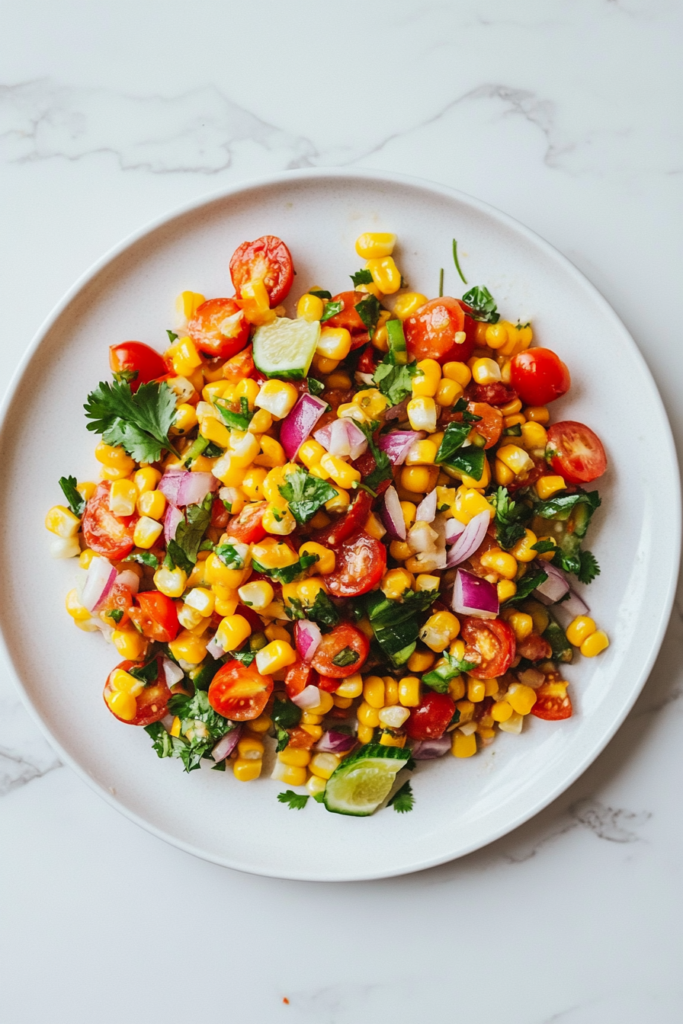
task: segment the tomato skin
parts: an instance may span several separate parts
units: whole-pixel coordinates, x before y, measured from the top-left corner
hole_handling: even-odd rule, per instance
[[[348,508],[331,527],[327,527],[313,535],[315,541],[329,547],[336,547],[363,527],[372,508],[372,497],[365,491],[359,490],[353,502]]]
[[[516,652],[523,657],[533,662],[550,659],[552,656],[552,649],[548,641],[537,634],[532,633],[517,645]]]
[[[109,355],[110,367],[114,373],[129,371],[138,372],[135,380],[130,382],[131,392],[136,392],[140,385],[157,379],[167,374],[166,365],[161,355],[155,350],[144,343],[136,341],[126,341],[109,347]]]
[[[117,517],[109,509],[109,501],[111,486],[111,481],[101,481],[88,501],[82,520],[82,531],[87,546],[97,554],[104,556],[113,561],[124,560],[132,550],[135,525],[139,517],[136,515],[128,517]]]
[[[551,467],[569,483],[578,484],[588,483],[602,476],[607,468],[607,457],[603,446],[598,436],[587,425],[574,421],[562,421],[554,424],[548,430],[548,452],[552,454]]]
[[[316,673],[311,664],[299,660],[288,668],[285,678],[285,689],[288,697],[291,699],[300,693],[309,685],[317,685],[316,678]]]
[[[215,498],[212,505],[211,514],[211,526],[223,530],[226,528],[230,517],[230,514],[220,498]]]
[[[266,537],[266,531],[262,524],[262,519],[267,507],[267,502],[246,504],[239,514],[231,519],[227,527],[227,532],[230,537],[245,543],[257,543]]]
[[[373,375],[379,363],[379,352],[373,347],[368,345],[359,358],[357,366],[357,371]]]
[[[131,721],[121,718],[113,712],[105,700],[105,704],[112,715],[124,724],[145,727],[163,718],[167,713],[167,705],[172,695],[166,683],[161,658],[157,658],[158,675],[156,681],[146,686],[136,698],[136,715]],[[127,671],[135,667],[142,667],[146,662],[138,661],[124,660],[114,668],[107,678],[104,689],[104,694],[111,692],[110,681],[111,676],[118,668]]]
[[[244,348],[224,364],[223,369],[223,377],[231,383],[237,384],[243,379],[255,376],[256,371],[253,361],[253,347],[250,345]]]
[[[569,694],[563,697],[548,692],[552,683],[543,683],[537,691],[537,699],[530,713],[538,718],[551,721],[563,720],[570,718],[574,712]]]
[[[180,628],[175,602],[165,595],[158,591],[147,591],[138,594],[136,598],[136,607],[131,609],[130,617],[141,630],[144,636],[161,643],[167,643],[174,640]]]
[[[503,417],[499,410],[484,402],[469,402],[467,408],[471,414],[479,416],[480,420],[473,424],[474,430],[487,440],[483,448],[488,449],[494,446],[500,438],[503,428]]]
[[[330,303],[342,303],[342,310],[326,321],[325,326],[348,329],[352,337],[367,333],[367,329],[355,307],[358,303],[367,297],[367,293],[355,291],[346,291],[333,296]],[[353,347],[360,347],[359,344]]]
[[[247,721],[257,718],[263,711],[273,690],[273,677],[261,675],[253,664],[248,667],[235,659],[223,665],[210,683],[208,694],[209,703],[216,712],[233,721]]]
[[[129,618],[133,603],[133,597],[129,588],[124,584],[115,581],[103,604],[98,609],[98,613],[108,624],[113,626],[118,629],[125,625]],[[107,613],[116,610],[123,612],[121,617],[117,622],[109,617]]]
[[[321,676],[339,680],[346,678],[358,672],[366,660],[370,649],[369,640],[360,630],[348,623],[341,623],[324,636],[316,651],[311,663],[313,667]],[[347,647],[358,654],[358,659],[352,664],[344,666],[335,665],[332,659]]]
[[[369,450],[362,454],[352,463],[353,467],[361,473],[361,478],[364,479],[372,473],[378,467],[374,455]],[[389,477],[381,481],[375,488],[377,495],[383,494],[393,482],[393,478]]]
[[[322,675],[318,677],[318,684],[319,689],[332,693],[335,693],[343,681],[341,679],[329,677],[329,676]]]
[[[336,549],[336,567],[334,572],[323,577],[330,593],[337,597],[352,597],[361,595],[376,587],[386,570],[386,549],[383,544],[361,530],[344,541]]]
[[[215,298],[202,303],[196,310],[194,316],[188,323],[188,332],[198,349],[211,357],[230,358],[244,348],[249,339],[250,325],[237,303],[232,298]]]
[[[571,378],[568,368],[552,350],[540,347],[528,349],[514,356],[511,362],[511,382],[518,395],[525,404],[536,406],[546,405],[567,393],[571,385]]]
[[[269,296],[271,307],[276,306],[287,296],[293,283],[294,269],[290,251],[281,239],[272,235],[265,235],[252,242],[243,242],[235,251],[230,261],[230,275],[238,296],[241,292],[241,288],[252,280],[262,277]]]
[[[466,617],[461,620],[461,634],[466,646],[464,655],[466,660],[478,661],[478,665],[467,673],[480,681],[503,676],[510,668],[516,652],[516,642],[515,635],[511,627],[501,619],[482,619],[474,617]]]
[[[455,711],[455,703],[449,694],[431,691],[423,695],[420,704],[412,709],[405,726],[406,732],[411,739],[418,740],[437,739],[442,736],[450,723]]]
[[[411,359],[419,360],[430,358],[442,363],[449,361],[465,361],[471,356],[474,346],[474,338],[467,337],[460,343],[455,343],[455,334],[464,330],[465,314],[457,299],[446,296],[430,300],[404,321],[404,329],[408,353]]]
[[[486,403],[492,406],[504,405],[512,401],[518,397],[516,391],[508,385],[501,382],[495,382],[491,384],[483,385],[472,384],[468,386],[467,392],[468,397],[476,402]]]

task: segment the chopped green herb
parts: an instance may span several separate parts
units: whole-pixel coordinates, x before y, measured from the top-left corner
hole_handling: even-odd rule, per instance
[[[507,601],[506,604],[517,602],[526,598],[542,583],[548,578],[548,574],[544,571],[536,572],[538,573],[525,575],[517,584],[517,590],[514,596]]]
[[[209,442],[204,450],[203,454],[207,458],[215,458],[219,457],[223,454],[224,450],[221,446],[218,445],[213,442]]]
[[[135,552],[128,556],[122,561],[133,561],[146,566],[156,569],[159,564],[159,558],[150,551],[141,551],[139,552]]]
[[[458,257],[457,248],[457,240],[453,238],[452,243],[452,250],[454,263],[457,271],[460,277],[464,284],[468,283],[464,275],[460,266]]]
[[[322,289],[309,289],[308,293],[318,297],[324,300],[330,300],[332,297],[330,292],[326,290]]]
[[[243,431],[247,431],[254,413],[249,410],[249,404],[247,398],[243,396],[240,399],[240,408],[242,410],[238,413],[231,410],[227,406],[221,399],[216,400],[215,405],[225,423],[232,429]]]
[[[448,424],[435,458],[435,463],[440,464],[444,462],[448,462],[453,455],[462,448],[463,444],[469,435],[471,427],[468,423],[459,423],[454,421]]]
[[[500,318],[494,298],[485,286],[475,286],[463,296],[462,301],[469,305],[472,309],[471,317],[478,321],[492,323],[497,323]]]
[[[539,540],[533,545],[531,546],[531,550],[537,551],[539,553],[547,553],[556,549],[556,544],[551,539]]]
[[[263,566],[254,559],[252,564],[255,571],[263,573],[282,584],[286,584],[292,582],[304,574],[307,569],[319,559],[319,555],[313,555],[303,554],[297,562],[285,567],[275,568],[267,568]]]
[[[462,412],[462,422],[467,423],[473,424],[477,422],[481,421],[482,417],[471,412],[466,409]]]
[[[204,533],[210,524],[213,501],[213,494],[209,492],[202,503],[187,506],[184,519],[178,523],[174,539],[168,542],[166,557],[164,561],[170,568],[177,567],[188,573],[191,572],[197,560],[197,556]]]
[[[410,812],[413,808],[415,800],[412,790],[410,780],[408,780],[402,785],[388,802],[387,806],[392,806],[395,811],[399,813]]]
[[[288,729],[293,728],[299,724],[302,716],[302,710],[287,697],[276,697],[274,701],[272,710],[270,716],[275,725],[283,729]]]
[[[323,323],[330,319],[342,311],[343,307],[343,302],[341,301],[332,302],[328,301],[325,306],[323,315],[320,322]]]
[[[231,569],[239,570],[245,568],[245,561],[243,555],[237,549],[235,545],[229,543],[216,546],[215,552],[224,564]]]
[[[255,651],[248,649],[243,650],[228,652],[228,656],[230,659],[237,660],[246,666],[251,665],[255,659],[256,655]]]
[[[376,465],[375,469],[365,476],[364,481],[365,485],[371,489],[376,490],[377,486],[383,481],[387,479],[393,479],[392,467],[388,456],[385,451],[380,450],[375,443],[373,435],[379,424],[375,420],[368,424],[364,423],[356,423],[367,437],[369,449],[375,460]]]
[[[106,615],[107,617],[112,619],[117,625],[121,620],[123,616],[123,609],[116,608],[107,612]]]
[[[389,357],[385,356],[374,372],[373,379],[380,392],[386,396],[392,406],[398,405],[406,398],[412,394],[412,378],[417,374],[417,363],[413,362],[399,366]]]
[[[501,547],[508,550],[524,537],[527,523],[531,517],[533,511],[526,505],[511,499],[506,487],[498,487],[497,492],[488,499],[495,509],[496,538]]]
[[[209,703],[206,690],[198,689],[192,697],[181,694],[174,695],[168,702],[168,712],[181,718],[180,735],[170,754],[159,754],[159,756],[175,756],[181,759],[187,772],[198,769],[202,758],[207,757],[210,751],[218,740],[236,727],[236,723],[230,721],[217,713]]]
[[[337,653],[332,659],[333,664],[338,667],[346,667],[355,664],[359,659],[359,653],[352,648],[347,646]]]
[[[579,552],[580,565],[576,575],[580,582],[584,584],[589,584],[596,576],[600,574],[600,567],[594,555],[588,550],[583,550]]]
[[[286,748],[289,742],[289,733],[284,729],[276,726],[276,739],[277,737],[276,753],[280,752]]]
[[[200,434],[193,442],[182,458],[183,460],[183,465],[190,465],[206,450],[210,443],[207,438],[204,437]]]
[[[170,343],[172,344],[178,339],[179,335],[168,328],[166,331]]]
[[[361,269],[350,276],[355,287],[364,284],[371,284],[373,281],[372,275],[370,271],[366,269]]]
[[[476,447],[474,444],[469,447],[462,449],[450,457],[448,461],[444,463],[448,468],[456,470],[461,474],[470,476],[477,481],[481,480],[484,470],[485,454],[483,448]]]
[[[288,805],[290,809],[303,809],[306,805],[310,795],[299,794],[291,790],[287,790],[277,795],[277,800],[282,803]]]
[[[375,295],[369,294],[355,305],[355,309],[368,331],[371,340],[380,317],[381,307],[379,302]]]
[[[160,758],[171,757],[181,757],[181,751],[186,745],[184,740],[176,737],[172,737],[164,728],[160,722],[156,722],[149,726],[145,727],[145,731],[153,740],[152,748]]]
[[[137,379],[139,375],[138,371],[134,370],[123,370],[114,372],[113,377],[115,381],[131,383]]]
[[[59,484],[64,494],[70,509],[74,515],[81,517],[85,510],[86,502],[84,498],[77,489],[77,481],[76,477],[71,476],[67,477],[60,477]]]
[[[322,626],[333,627],[339,623],[339,613],[325,591],[319,590],[313,604],[310,608],[305,608],[300,600],[296,598],[290,598],[285,609],[290,619],[308,619],[317,623]]]
[[[323,393],[325,389],[325,384],[317,379],[310,377],[308,377],[307,381],[308,385],[309,393],[317,397]]]
[[[147,684],[156,681],[158,677],[158,662],[155,656],[147,664],[140,666],[133,666],[127,670],[129,674],[138,680]]]
[[[105,443],[114,446],[121,446],[135,461],[149,463],[159,461],[163,449],[178,455],[169,439],[168,433],[174,421],[176,408],[176,397],[165,382],[142,384],[134,395],[128,382],[100,382],[95,390],[89,394],[84,408],[88,419],[87,429],[101,434]]]
[[[591,514],[600,506],[601,500],[597,491],[590,492],[580,491],[574,494],[560,495],[537,503],[534,507],[534,514],[546,518],[556,518],[561,521],[567,520],[570,514],[577,506],[584,505]],[[581,536],[585,535],[585,529]]]
[[[334,498],[337,493],[335,489],[325,481],[308,473],[304,468],[300,467],[286,475],[284,484],[277,487],[280,493],[288,503],[291,511],[298,523],[303,524],[309,521],[324,504]]]

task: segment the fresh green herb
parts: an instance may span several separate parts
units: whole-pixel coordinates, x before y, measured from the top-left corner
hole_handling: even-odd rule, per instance
[[[371,340],[378,322],[381,310],[381,306],[376,296],[369,294],[355,305],[355,309],[368,331]]]
[[[468,283],[463,273],[459,263],[457,249],[457,240],[453,238],[452,243],[452,250],[454,263],[457,271],[460,277],[464,284]]]
[[[157,680],[158,676],[158,662],[155,656],[147,664],[140,666],[133,666],[127,670],[129,674],[146,685]]]
[[[373,434],[379,425],[377,421],[372,421],[369,423],[357,423],[367,438],[368,446],[376,464],[374,469],[364,477],[364,484],[371,489],[376,490],[379,484],[387,479],[393,479],[392,467],[388,455],[383,451],[379,449],[374,440]]]
[[[408,780],[402,785],[388,802],[387,806],[392,806],[395,811],[399,813],[410,812],[413,808],[415,800],[412,790],[410,780]]]
[[[179,335],[168,328],[166,331],[170,343],[172,344],[178,339]]]
[[[562,521],[567,520],[571,512],[579,505],[585,505],[592,513],[600,506],[601,500],[597,491],[589,492],[580,491],[574,494],[562,495],[537,503],[534,507],[534,513],[544,518],[556,518]]]
[[[243,665],[248,666],[252,664],[256,656],[256,652],[249,649],[229,652],[229,658],[240,661]]]
[[[178,455],[169,439],[168,433],[175,417],[176,397],[165,382],[142,384],[134,395],[128,382],[100,383],[95,390],[89,394],[84,408],[88,419],[87,429],[101,434],[105,443],[114,446],[122,446],[135,461],[149,463],[158,461],[164,449]]]
[[[234,544],[227,543],[216,546],[215,552],[224,564],[231,569],[239,570],[245,568],[245,561],[243,555],[239,552]]]
[[[183,465],[191,464],[206,450],[210,443],[207,438],[203,437],[200,433],[182,457]]]
[[[67,477],[60,477],[59,484],[64,494],[70,509],[74,515],[81,517],[85,511],[86,501],[77,489],[77,481],[76,477],[71,476]]]
[[[407,346],[402,322],[397,319],[387,321],[386,325],[389,348],[389,352],[390,362],[399,365],[404,365],[408,363]]]
[[[219,457],[223,454],[224,450],[221,446],[218,445],[213,442],[208,442],[208,443],[203,453],[205,457],[210,458],[215,458]]]
[[[438,296],[441,297],[443,296],[444,280],[444,268],[440,268],[439,281],[439,287]]]
[[[277,795],[277,800],[282,803],[288,805],[290,809],[303,809],[308,801],[309,795],[300,794],[296,793],[292,790],[287,790]]]
[[[462,413],[462,422],[467,423],[473,424],[480,421],[482,417],[471,412],[465,409]]]
[[[332,659],[333,664],[338,667],[346,667],[355,664],[359,659],[359,653],[352,648],[347,646],[338,652]]]
[[[448,462],[455,453],[461,449],[463,444],[469,435],[471,428],[470,424],[455,422],[455,421],[448,424],[435,458],[435,463],[440,464],[444,462]]]
[[[284,484],[277,487],[280,493],[288,503],[291,511],[298,523],[303,524],[309,521],[324,504],[334,498],[337,493],[333,487],[325,481],[308,473],[302,466],[286,475]]]
[[[514,436],[518,437],[522,435],[521,424],[516,423],[511,426],[507,428],[503,431],[503,436]]]
[[[254,413],[249,410],[249,404],[247,398],[243,396],[240,399],[240,407],[241,411],[238,413],[231,410],[219,399],[215,402],[215,406],[226,424],[232,429],[243,431],[247,431]]]
[[[114,622],[118,624],[121,620],[123,616],[123,609],[116,608],[106,612],[106,617],[111,618]]]
[[[114,372],[113,377],[115,381],[120,382],[132,383],[138,378],[139,372],[135,370],[127,370],[123,370]]]
[[[318,297],[324,300],[330,300],[332,297],[330,292],[326,290],[322,289],[309,289],[308,293]]]
[[[202,758],[206,756],[218,740],[236,727],[236,723],[230,721],[217,713],[210,705],[207,692],[203,690],[197,690],[192,698],[181,694],[174,695],[168,702],[168,712],[181,718],[181,743],[170,756],[177,756],[182,760],[187,772],[198,769]]]
[[[307,380],[308,385],[309,393],[317,397],[323,393],[325,389],[325,384],[315,378],[309,377]]]
[[[463,296],[462,301],[466,303],[471,307],[472,311],[469,315],[474,319],[478,321],[492,323],[497,323],[500,318],[494,298],[485,286],[475,286]]]
[[[228,512],[228,513],[232,513],[232,503],[228,501],[225,499],[219,499],[221,500],[224,507]]]
[[[187,506],[184,519],[178,523],[175,536],[167,545],[167,553],[164,562],[169,568],[177,567],[190,574],[196,562],[203,535],[210,524],[213,499],[213,494],[209,492],[202,503]]]
[[[467,475],[478,481],[481,480],[484,470],[484,466],[485,456],[483,448],[476,447],[474,444],[466,449],[462,449],[452,456],[445,465],[463,475]]]
[[[591,552],[581,550],[581,541],[585,536],[592,516],[601,503],[598,491],[589,492],[579,491],[571,495],[561,495],[536,504],[533,511],[538,516],[558,522],[567,522],[567,530],[560,538],[556,538],[557,546],[554,562],[560,566],[564,571],[574,573],[582,583],[590,583],[600,572],[597,561]]]
[[[364,284],[371,284],[373,281],[372,275],[370,271],[366,269],[361,269],[350,276],[355,288],[356,286]]]
[[[532,515],[532,510],[526,505],[511,499],[506,487],[499,487],[496,492],[489,499],[495,510],[496,539],[502,548],[509,550],[525,535],[526,524]]]
[[[451,680],[474,668],[476,664],[465,659],[461,660],[445,651],[441,655],[444,664],[422,676],[422,682],[437,692],[444,693],[448,691]]]
[[[556,549],[556,544],[551,539],[539,540],[533,545],[531,546],[531,550],[537,551],[539,553],[547,553]]]
[[[218,771],[226,771],[226,764],[227,758],[211,766],[211,770]]]
[[[452,411],[455,413],[461,412],[464,414],[467,410],[468,403],[466,399],[460,397],[452,408]]]
[[[252,563],[254,570],[266,574],[271,578],[282,584],[290,583],[302,576],[307,569],[319,559],[319,555],[313,555],[303,554],[298,561],[285,567],[275,568],[267,568],[263,566],[254,559]]]
[[[580,565],[576,575],[580,582],[584,584],[589,584],[601,571],[598,563],[593,553],[588,550],[583,550],[579,552]]]
[[[390,659],[393,667],[399,667],[406,662],[415,649],[420,629],[418,618],[439,596],[438,589],[415,592],[406,589],[400,601],[388,599],[379,590],[368,594],[364,602],[365,609],[372,626],[375,640],[380,653]],[[361,602],[357,601],[357,607],[361,608]]]
[[[135,552],[128,556],[122,561],[133,561],[146,566],[156,569],[159,563],[159,558],[150,551],[143,551],[139,552]]]
[[[186,745],[184,740],[176,737],[172,737],[164,728],[160,722],[156,722],[149,726],[145,727],[145,731],[153,740],[152,748],[160,758],[171,757],[181,757],[180,751]]]
[[[284,729],[276,726],[275,731],[277,741],[276,750],[277,754],[286,748],[289,742],[289,733]]]
[[[304,608],[302,602],[297,598],[289,598],[285,609],[290,619],[308,619],[324,626],[332,628],[339,623],[339,614],[329,596],[321,589],[316,595],[315,601],[310,608]]]
[[[388,353],[377,367],[373,376],[373,380],[380,392],[388,398],[391,406],[399,405],[403,400],[412,394],[412,378],[418,373],[416,362],[401,365],[397,365]]]
[[[543,634],[543,638],[547,640],[551,647],[552,655],[553,660],[569,663],[573,660],[573,650],[572,646],[569,642],[564,631],[555,619],[550,616],[549,623]]]
[[[507,601],[506,604],[517,602],[526,598],[542,583],[548,578],[548,574],[542,570],[532,574],[525,575],[517,584],[517,590],[514,596]]]
[[[283,729],[288,729],[293,728],[299,724],[302,716],[302,710],[287,697],[278,698],[276,696],[270,716],[275,725]]]
[[[211,682],[216,674],[225,663],[222,658],[214,659],[208,656],[202,663],[190,670],[188,674],[195,688],[198,690],[208,691]]]
[[[343,310],[343,302],[341,301],[332,302],[328,301],[325,306],[323,315],[320,322],[323,323],[335,316]]]

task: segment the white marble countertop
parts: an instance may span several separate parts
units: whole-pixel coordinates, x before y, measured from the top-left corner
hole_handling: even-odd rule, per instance
[[[2,184],[2,375],[5,382],[46,314],[76,277],[125,234],[184,201],[251,175],[298,166],[359,166],[416,174],[452,185],[498,206],[538,231],[577,264],[607,297],[632,332],[657,380],[679,441],[683,443],[681,313],[683,141],[681,129],[683,10],[676,0],[465,0],[454,2],[296,3],[129,0],[91,4],[84,0],[28,0],[4,8],[0,45],[0,180]],[[597,762],[561,799],[521,829],[476,854],[418,875],[362,885],[312,885],[247,876],[207,864],[163,844],[115,813],[59,762],[20,704],[7,666],[0,667],[0,1019],[7,1024],[110,1024],[205,1019],[360,1024],[372,1020],[477,1020],[489,1024],[642,1024],[681,1024],[683,1003],[680,977],[683,833],[680,827],[683,607],[680,600],[652,676],[627,722]],[[623,414],[639,416],[635,380]]]

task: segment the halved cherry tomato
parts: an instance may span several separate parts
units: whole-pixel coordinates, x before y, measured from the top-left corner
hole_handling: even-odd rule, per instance
[[[215,498],[212,505],[211,514],[211,526],[223,530],[226,528],[230,517],[230,514],[223,502],[220,498]]]
[[[514,356],[511,362],[511,382],[518,395],[524,403],[533,406],[544,405],[564,395],[570,388],[571,380],[568,368],[552,350],[540,347],[528,349]]]
[[[198,349],[212,357],[229,358],[244,348],[249,338],[250,326],[241,309],[232,298],[216,298],[204,302],[197,308],[194,317],[188,322],[188,332]]]
[[[550,692],[553,683],[543,683],[536,692],[538,698],[531,711],[532,714],[541,719],[554,721],[566,719],[572,716],[573,710],[571,700],[568,694],[563,697]]]
[[[230,520],[226,531],[230,537],[248,544],[260,542],[266,535],[266,531],[262,524],[262,519],[267,507],[267,502],[259,502],[246,504],[241,512]]]
[[[209,686],[208,696],[210,704],[216,712],[233,721],[245,721],[257,718],[263,711],[273,690],[273,680],[271,676],[261,675],[254,664],[247,666],[237,660],[231,660],[221,667]]]
[[[82,532],[88,548],[114,561],[124,560],[134,547],[133,539],[134,531],[138,516],[120,517],[114,515],[109,508],[109,501],[111,485],[110,481],[102,481],[97,487],[87,504],[82,520]]]
[[[161,355],[152,348],[144,343],[136,341],[127,341],[109,347],[109,353],[110,367],[114,373],[120,373],[125,371],[137,373],[136,378],[130,382],[131,391],[135,393],[141,384],[156,380],[167,373],[166,365]]]
[[[607,459],[603,445],[597,435],[585,425],[575,421],[560,421],[548,429],[548,452],[551,456],[551,467],[569,483],[578,484],[590,482],[600,477],[607,469]]]
[[[516,390],[508,385],[501,382],[495,382],[491,384],[483,385],[472,384],[468,386],[466,393],[469,399],[478,402],[487,403],[492,406],[504,405],[514,400],[517,396]]]
[[[352,597],[361,595],[376,587],[386,570],[386,548],[381,542],[360,531],[343,542],[335,548],[336,564],[334,572],[323,577],[331,594],[337,597]]]
[[[497,443],[500,438],[503,428],[503,417],[499,410],[484,402],[469,402],[467,408],[468,412],[479,417],[478,421],[472,424],[475,431],[485,439],[485,449],[489,449]]]
[[[369,652],[369,640],[360,630],[348,623],[341,623],[324,636],[317,648],[311,663],[313,667],[320,675],[334,679],[343,679],[358,672],[366,660]],[[348,664],[341,665],[335,664],[335,658],[346,661],[355,656],[355,660]]]
[[[300,660],[298,660],[288,668],[285,677],[285,688],[287,695],[290,699],[296,696],[304,690],[307,685],[317,685],[316,677],[316,673],[311,665]]]
[[[136,598],[136,606],[130,610],[130,617],[139,628],[144,636],[161,643],[168,643],[174,640],[180,628],[176,608],[175,602],[165,595],[158,591],[147,591],[138,594]]]
[[[129,588],[124,584],[115,582],[101,607],[98,608],[98,615],[115,628],[120,628],[128,621],[133,602],[133,597]],[[120,618],[116,615],[112,619],[110,612],[121,612]]]
[[[252,377],[255,373],[255,367],[253,361],[253,348],[251,345],[244,348],[225,363],[223,367],[223,377],[232,383],[236,384],[245,378]]]
[[[482,619],[474,617],[466,617],[461,620],[461,633],[466,645],[464,656],[466,660],[476,662],[476,667],[468,671],[476,679],[484,680],[502,676],[510,667],[515,656],[516,648],[515,634],[507,623],[499,619]]]
[[[332,693],[335,693],[343,681],[338,678],[333,678],[322,675],[318,677],[318,684],[319,689]]]
[[[375,458],[372,452],[368,450],[362,454],[352,463],[353,467],[361,473],[361,479],[364,479],[372,473],[378,467]],[[393,478],[389,477],[379,482],[375,487],[376,494],[380,495],[386,491],[393,482]]]
[[[357,366],[357,370],[363,373],[374,374],[378,364],[380,353],[372,346],[368,345],[359,358]]]
[[[124,724],[145,727],[163,718],[167,713],[167,706],[172,694],[166,683],[164,672],[160,658],[157,658],[157,680],[146,685],[136,697],[136,715],[131,721],[121,718],[107,706],[111,713]],[[110,683],[111,676],[117,668],[128,672],[132,668],[139,668],[144,666],[144,661],[135,662],[130,660],[124,660],[115,667],[106,679],[104,690],[104,695],[111,693],[112,689]]]
[[[404,329],[409,357],[418,361],[428,358],[434,359],[442,363],[449,361],[465,361],[471,356],[475,341],[466,337],[457,344],[455,339],[456,333],[463,332],[465,315],[462,308],[456,299],[446,296],[430,300],[404,321]]]
[[[356,291],[346,291],[331,297],[330,303],[341,303],[341,310],[325,322],[325,326],[348,329],[352,336],[357,336],[367,332],[366,326],[355,308],[358,303],[367,298],[367,294]]]
[[[288,747],[294,748],[310,750],[317,741],[315,737],[304,729],[297,726],[288,730],[289,736]]]
[[[419,705],[411,709],[410,716],[406,723],[405,728],[408,736],[415,740],[437,739],[441,737],[450,723],[455,711],[455,703],[449,694],[430,691],[423,696]]]
[[[315,534],[314,538],[317,542],[329,547],[335,547],[340,544],[363,527],[372,508],[372,498],[365,490],[359,490],[354,500],[349,507],[332,526],[324,528]]]
[[[516,645],[516,651],[520,656],[531,661],[537,661],[546,660],[552,657],[552,649],[548,641],[537,634],[532,633]]]
[[[261,278],[264,282],[270,301],[270,307],[277,306],[287,295],[292,285],[294,272],[292,257],[285,243],[277,236],[265,235],[252,242],[243,242],[235,251],[230,261],[230,274],[238,297],[242,287],[250,281]]]

